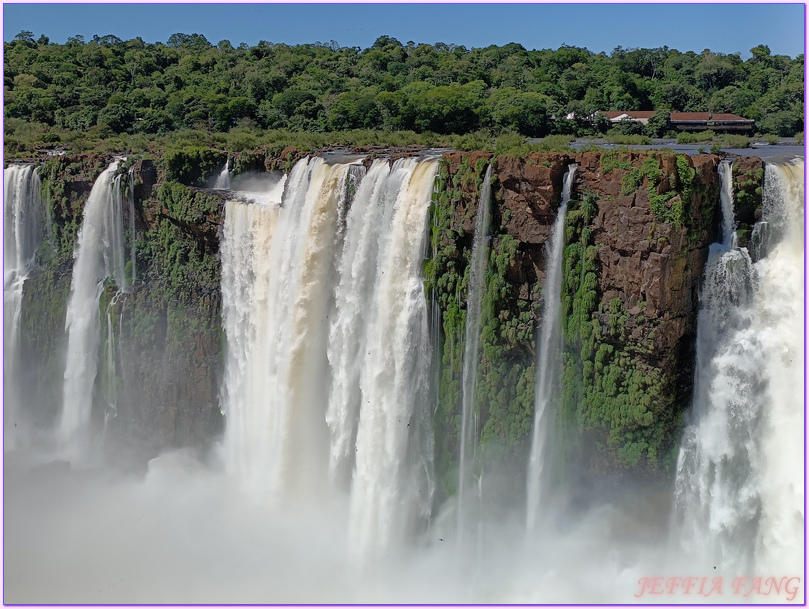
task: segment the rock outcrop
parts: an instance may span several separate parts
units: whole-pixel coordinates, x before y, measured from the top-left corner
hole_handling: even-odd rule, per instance
[[[494,163],[492,236],[486,296],[489,310],[483,314],[476,408],[481,417],[480,443],[524,467],[533,419],[535,332],[542,320],[548,236],[560,205],[563,176],[572,162],[579,166],[567,221],[563,289],[565,348],[565,376],[558,390],[563,396],[557,423],[558,445],[562,447],[558,475],[582,475],[587,483],[605,475],[621,476],[630,471],[657,478],[672,466],[683,411],[691,401],[698,294],[708,247],[718,231],[718,157],[712,155],[686,156],[657,153],[609,153],[533,154],[526,158],[457,152],[445,155],[433,218],[435,257],[430,279],[443,320],[442,375],[437,422],[444,445],[437,447],[439,478],[446,480],[445,492],[452,493],[453,454],[457,454],[458,421],[467,285],[471,237],[483,173],[488,162]]]
[[[99,427],[105,426],[107,437],[121,440],[111,458],[127,458],[119,449],[130,448],[141,460],[169,447],[201,446],[222,430],[223,423],[218,402],[218,379],[221,373],[221,300],[219,290],[218,233],[224,199],[217,195],[163,180],[164,176],[150,159],[134,161],[135,218],[130,218],[128,206],[124,205],[126,249],[129,253],[132,221],[136,227],[137,279],[130,292],[116,295],[116,286],[106,285],[101,300],[102,311],[110,313],[118,356],[117,373],[118,399],[114,409],[105,404],[100,377],[97,381],[93,418]],[[41,167],[44,201],[51,203],[52,236],[42,247],[42,265],[26,280],[21,323],[21,351],[26,363],[24,385],[31,388],[33,412],[37,429],[47,429],[57,423],[61,409],[66,337],[64,327],[76,237],[82,221],[83,207],[95,178],[113,159],[82,157],[57,157]],[[102,325],[102,350],[108,338],[106,321]],[[118,168],[129,179],[130,162]]]

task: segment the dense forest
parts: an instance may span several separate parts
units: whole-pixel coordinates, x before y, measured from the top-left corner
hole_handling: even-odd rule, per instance
[[[359,129],[422,134],[516,133],[531,138],[550,134],[585,135],[607,130],[609,123],[583,120],[597,110],[657,110],[660,114],[647,128],[646,135],[662,137],[668,130],[667,111],[731,112],[756,120],[756,132],[790,136],[803,130],[804,57],[773,56],[767,46],[757,45],[748,61],[735,54],[682,52],[665,47],[652,49],[614,49],[610,55],[572,46],[531,51],[516,43],[472,49],[450,44],[406,44],[387,36],[379,37],[370,48],[342,47],[335,42],[292,46],[262,41],[253,47],[224,40],[213,46],[203,35],[173,34],[166,43],[147,44],[141,38],[125,41],[115,36],[71,37],[66,44],[52,44],[46,36],[24,31],[4,47],[5,146],[10,155],[45,144],[64,142],[77,149],[97,140],[147,138],[191,130],[209,133],[285,130],[292,132],[325,133]]]

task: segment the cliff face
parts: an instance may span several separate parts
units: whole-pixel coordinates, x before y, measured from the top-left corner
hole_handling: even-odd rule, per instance
[[[218,255],[218,232],[224,201],[221,197],[173,183],[154,184],[155,171],[149,162],[136,166],[135,180],[141,194],[138,219],[138,271],[142,281],[137,282],[131,294],[121,300],[115,311],[119,318],[119,343],[123,368],[120,373],[122,384],[117,415],[111,429],[124,443],[133,442],[151,452],[168,447],[198,445],[223,430],[223,422],[219,407],[218,384],[222,363],[220,274]]]
[[[493,163],[491,229],[481,317],[480,353],[475,404],[482,457],[492,467],[508,462],[513,470],[525,470],[533,419],[536,330],[541,322],[548,237],[560,203],[563,177],[571,162],[579,166],[566,221],[562,295],[565,350],[556,421],[557,476],[582,475],[588,480],[630,472],[659,477],[672,465],[683,411],[691,399],[699,284],[709,245],[718,233],[718,157],[605,151],[571,155],[534,153],[525,159],[482,152],[446,154],[442,160],[431,212],[431,257],[425,264],[426,293],[440,322],[438,405],[435,418],[438,499],[454,492],[460,427],[460,402],[470,256],[479,197],[487,164]],[[167,161],[135,163],[135,219],[125,214],[126,235],[135,220],[138,278],[131,292],[112,302],[114,287],[107,287],[101,304],[110,312],[118,357],[118,402],[107,432],[154,452],[169,446],[200,445],[222,431],[218,389],[223,350],[218,250],[223,206],[222,195],[178,183],[184,175],[189,183],[203,183],[221,159],[190,152]],[[61,397],[63,327],[75,237],[92,180],[107,164],[103,158],[52,160],[40,173],[53,218],[53,246],[43,258],[43,266],[26,284],[23,312],[23,344],[43,426],[59,412]],[[232,159],[232,171],[288,169],[302,154],[299,150],[259,151]],[[763,175],[755,160],[745,160],[734,173],[736,192],[747,192],[753,201]],[[103,414],[103,387],[98,383],[97,410]],[[197,157],[206,159],[204,172],[191,167]],[[757,212],[740,206],[740,221]],[[517,481],[509,494],[522,492]]]
[[[709,246],[717,234],[719,189],[715,156],[689,157],[655,153],[534,154],[527,158],[456,153],[445,156],[433,216],[434,265],[428,268],[443,322],[442,371],[437,427],[439,477],[447,494],[452,493],[458,446],[463,340],[473,221],[486,164],[494,163],[492,236],[481,326],[481,351],[475,407],[481,419],[480,440],[485,452],[504,458],[524,471],[533,421],[536,330],[542,320],[548,237],[559,206],[564,175],[571,162],[579,165],[566,220],[562,294],[565,349],[555,428],[556,477],[578,475],[589,483],[604,475],[619,476],[629,471],[657,477],[672,467],[682,414],[690,402],[700,278]]]
[[[127,255],[130,250],[132,221],[136,229],[136,280],[130,292],[116,295],[116,286],[106,285],[100,301],[101,335],[99,370],[94,391],[93,420],[109,437],[123,440],[116,445],[134,448],[140,456],[154,454],[163,448],[204,444],[222,429],[223,421],[219,411],[217,383],[221,368],[221,332],[218,249],[218,230],[223,202],[219,197],[175,183],[159,183],[161,176],[152,161],[136,161],[133,174],[135,218],[131,218],[126,203],[123,210]],[[21,325],[21,351],[26,365],[24,386],[29,387],[37,430],[57,424],[61,409],[66,339],[65,312],[69,297],[74,249],[85,203],[95,178],[110,162],[100,157],[61,158],[42,166],[43,200],[51,207],[51,237],[42,249],[42,264],[25,283]],[[111,376],[105,354],[110,345],[110,326],[112,330],[112,348],[116,352],[114,372]],[[117,403],[110,403],[109,383],[116,383]],[[118,170],[130,180],[128,162]],[[113,457],[126,459],[126,454],[114,453]]]
[[[441,320],[441,335],[437,350],[442,362],[435,421],[436,439],[437,500],[456,491],[460,433],[464,343],[474,224],[482,189],[490,186],[492,195],[489,248],[484,279],[480,325],[479,358],[473,408],[479,423],[476,432],[481,451],[474,468],[507,473],[493,478],[508,486],[485,490],[487,495],[506,502],[522,495],[533,417],[535,369],[535,337],[542,308],[546,243],[560,198],[563,178],[569,158],[563,155],[533,155],[526,160],[502,156],[492,159],[488,152],[455,153],[443,157],[432,213],[432,244],[434,253],[427,274],[433,306]],[[492,185],[482,184],[487,164],[493,163]]]
[[[565,276],[563,290],[565,351],[560,433],[565,439],[562,469],[575,465],[588,477],[607,473],[619,476],[628,469],[649,475],[669,471],[676,457],[681,415],[691,401],[699,288],[708,245],[716,239],[718,191],[715,157],[608,152],[579,154],[576,160],[581,168],[576,186],[581,204],[572,206],[566,221],[566,244],[563,266]]]

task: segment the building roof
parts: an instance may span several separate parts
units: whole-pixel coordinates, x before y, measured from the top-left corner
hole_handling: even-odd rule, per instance
[[[696,112],[671,112],[669,121],[674,122],[705,122],[709,121],[718,122],[754,122],[753,120],[732,114],[722,113]]]
[[[651,117],[655,114],[655,111],[601,111],[601,113],[612,119],[616,118],[622,115],[626,115],[633,118],[642,119],[647,119]]]
[[[742,121],[753,122],[752,119],[747,119],[737,115],[726,113],[692,112],[671,112],[669,121],[697,121],[702,122],[709,121],[731,121],[735,122]],[[638,119],[648,119],[655,115],[656,111],[628,111],[599,111],[612,120],[623,115]]]

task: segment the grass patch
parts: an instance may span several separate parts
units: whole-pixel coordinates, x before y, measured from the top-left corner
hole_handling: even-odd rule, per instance
[[[703,143],[710,142],[716,139],[716,133],[710,129],[706,131],[698,132],[685,132],[677,134],[677,143],[680,144]]]
[[[727,134],[722,137],[723,148],[728,148],[741,149],[750,147],[750,137],[743,135],[731,134]]]
[[[648,136],[635,134],[631,135],[610,132],[604,136],[604,139],[611,144],[626,145],[649,145],[652,143],[652,139]]]
[[[536,150],[544,152],[567,152],[571,150],[570,144],[576,138],[572,135],[553,134],[555,135],[549,135],[544,138],[537,144],[532,146],[536,146]]]
[[[245,152],[263,147],[278,153],[289,145],[304,151],[311,151],[329,146],[352,147],[367,146],[402,147],[412,145],[421,145],[429,147],[447,147],[462,150],[494,150],[494,139],[489,131],[483,130],[463,135],[439,135],[429,132],[364,130],[355,130],[317,133],[282,129],[267,130],[238,126],[225,133],[196,129],[185,129],[164,134],[151,135],[137,134],[117,134],[95,127],[83,132],[48,126],[43,123],[30,123],[17,119],[8,119],[5,124],[5,150],[7,158],[24,158],[36,153],[38,149],[58,145],[65,148],[69,154],[100,152],[114,154],[144,154],[169,149],[181,149],[189,146],[209,148],[229,153]],[[525,139],[517,135],[522,144]]]

